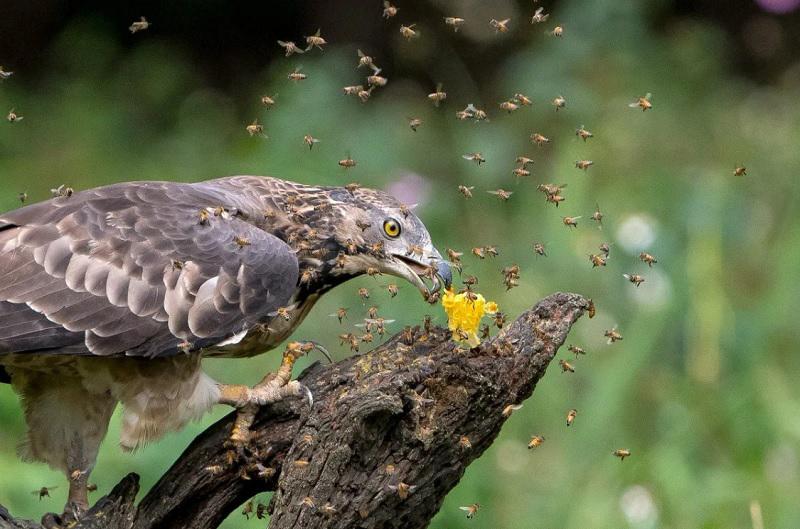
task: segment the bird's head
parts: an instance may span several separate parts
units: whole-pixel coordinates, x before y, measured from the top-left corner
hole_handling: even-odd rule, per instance
[[[428,230],[419,218],[407,207],[385,192],[361,187],[318,187],[292,186],[294,195],[288,208],[295,212],[295,220],[289,226],[300,235],[286,237],[297,250],[301,263],[301,274],[305,266],[313,270],[323,288],[362,274],[386,274],[404,278],[418,288],[426,299],[443,287],[449,287],[452,279],[450,267],[432,242]],[[314,235],[314,241],[309,241],[309,231]]]

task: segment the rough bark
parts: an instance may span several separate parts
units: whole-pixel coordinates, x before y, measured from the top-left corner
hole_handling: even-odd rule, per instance
[[[556,293],[539,302],[496,336],[470,351],[453,343],[447,330],[414,328],[412,341],[402,332],[370,352],[348,358],[328,366],[314,364],[299,377],[311,389],[316,401],[310,409],[297,400],[262,409],[253,427],[251,440],[244,451],[234,452],[226,446],[234,414],[225,417],[198,436],[137,506],[138,477],[132,474],[124,478],[109,495],[102,498],[74,528],[83,529],[103,527],[115,529],[214,528],[232,511],[260,491],[275,491],[270,507],[272,529],[305,528],[413,529],[426,527],[447,494],[461,478],[467,466],[490,446],[507,418],[502,410],[529,397],[575,321],[588,309],[590,302],[576,294]],[[40,524],[14,519],[0,506],[0,528],[39,529]]]

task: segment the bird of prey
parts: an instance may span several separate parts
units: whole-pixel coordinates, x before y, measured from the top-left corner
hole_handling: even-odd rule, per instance
[[[234,176],[199,183],[133,182],[94,188],[0,214],[0,382],[10,382],[22,401],[28,430],[21,455],[65,472],[70,484],[66,512],[79,513],[88,506],[87,483],[111,415],[118,402],[123,408],[120,446],[130,450],[180,428],[220,402],[240,409],[232,437],[243,441],[258,406],[308,392],[299,382],[290,380],[293,360],[309,349],[308,343],[290,342],[279,372],[253,388],[216,382],[201,370],[203,357],[248,357],[273,349],[292,333],[324,292],[370,269],[405,278],[427,297],[451,281],[451,273],[419,218],[386,193],[353,185],[345,187],[309,186],[268,177]],[[422,254],[408,255],[408,247],[422,248]]]

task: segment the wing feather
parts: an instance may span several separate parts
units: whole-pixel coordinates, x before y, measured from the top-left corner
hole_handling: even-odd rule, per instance
[[[296,289],[299,268],[294,253],[283,241],[238,217],[214,217],[201,226],[197,211],[223,204],[249,207],[254,211],[262,211],[256,194],[247,191],[248,179],[234,177],[198,184],[179,184],[159,182],[130,183],[98,188],[22,208],[0,216],[0,319],[14,316],[0,330],[0,353],[50,350],[73,354],[157,356],[178,353],[181,340],[205,344],[216,343],[268,318],[269,313],[286,304]],[[251,244],[242,248],[234,242],[235,236],[246,237]]]

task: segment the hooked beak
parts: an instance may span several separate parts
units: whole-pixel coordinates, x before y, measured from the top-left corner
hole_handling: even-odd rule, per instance
[[[408,255],[400,254],[391,254],[391,263],[387,268],[387,272],[403,278],[415,285],[420,291],[425,299],[429,300],[431,295],[436,294],[442,287],[449,288],[452,281],[452,274],[449,264],[444,260],[436,249],[431,247],[429,252],[426,252],[428,263]],[[431,284],[430,289],[423,279],[429,279]]]

